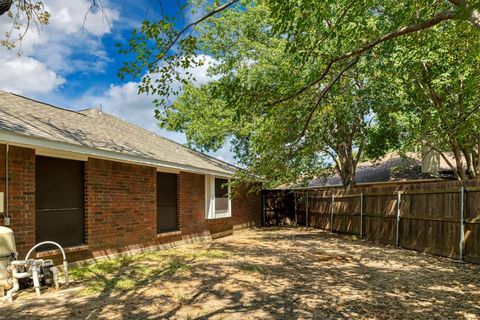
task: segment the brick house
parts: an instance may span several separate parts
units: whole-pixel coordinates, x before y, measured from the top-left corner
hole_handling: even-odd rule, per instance
[[[236,170],[234,166],[202,154],[96,109],[73,111],[60,108],[0,90],[0,203],[0,224],[13,228],[20,258],[36,243],[47,240],[56,241],[66,247],[70,261],[86,259],[131,250],[142,250],[177,241],[220,236],[231,233],[235,229],[261,222],[261,201],[259,195],[245,193],[231,198],[228,182]],[[37,256],[56,256],[58,252],[47,248]]]

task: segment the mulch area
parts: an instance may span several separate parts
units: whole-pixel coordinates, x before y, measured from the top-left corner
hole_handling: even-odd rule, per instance
[[[30,292],[22,292],[14,304],[0,306],[0,319],[260,319],[480,319],[480,266],[406,250],[356,240],[349,236],[338,235],[319,230],[300,228],[247,229],[231,236],[200,244],[192,244],[173,249],[106,263],[73,272],[74,284],[67,289],[56,292],[49,291],[37,298]]]

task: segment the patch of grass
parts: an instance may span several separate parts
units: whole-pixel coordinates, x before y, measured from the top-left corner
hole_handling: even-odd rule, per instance
[[[104,287],[101,283],[97,282],[95,283],[91,283],[87,286],[76,292],[75,295],[79,297],[83,297],[87,296],[96,295],[102,292],[104,288]]]
[[[137,285],[136,281],[135,281],[132,279],[120,279],[114,283],[114,289],[118,290],[123,291],[129,290],[135,288]]]
[[[176,293],[174,297],[174,299],[176,303],[181,305],[187,302],[188,300],[188,298],[183,295],[179,293]]]
[[[77,292],[77,296],[86,296],[99,294],[106,291],[112,291],[116,292],[127,291],[139,286],[139,281],[135,279],[127,278],[114,278],[112,279],[105,279],[101,280],[99,279],[90,281],[86,283],[86,286]]]
[[[266,270],[265,269],[265,268],[259,265],[249,264],[244,264],[243,266],[242,264],[240,268],[243,272],[248,273],[253,273],[264,274]]]
[[[201,250],[196,252],[196,258],[218,259],[226,259],[230,257],[231,255],[232,254],[221,250]]]
[[[176,249],[161,251],[157,252],[148,254],[143,258],[145,258],[157,261],[161,261],[166,258],[183,258],[187,260],[194,259],[198,260],[199,259],[225,259],[229,257],[230,253],[221,250],[209,249],[199,249],[201,248],[196,249],[184,250],[178,248]]]
[[[176,248],[168,250],[138,254],[126,257],[122,257],[104,260],[88,265],[75,267],[70,270],[71,278],[81,282],[86,287],[78,292],[82,296],[97,294],[106,291],[124,291],[133,289],[141,286],[153,279],[164,277],[173,276],[185,277],[191,275],[195,268],[194,264],[200,261],[223,259],[229,258],[230,254],[224,251],[198,248]]]
[[[166,269],[166,273],[171,274],[180,275],[188,275],[194,269],[192,265],[178,259],[175,259],[169,263]]]

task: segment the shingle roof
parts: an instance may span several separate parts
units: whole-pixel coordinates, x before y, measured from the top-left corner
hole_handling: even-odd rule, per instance
[[[441,158],[439,168],[441,173],[436,176],[426,173],[422,173],[421,166],[421,159],[420,155],[410,152],[404,155],[392,152],[374,162],[369,161],[358,164],[356,174],[356,183],[369,183],[393,181],[399,181],[436,178],[449,179],[453,177],[447,172],[451,170],[447,163]],[[311,187],[338,186],[342,184],[339,174],[335,174],[326,178],[321,177],[311,180],[307,186]],[[453,156],[447,155],[454,164]]]
[[[8,92],[0,91],[0,129],[6,130],[21,135],[65,143],[121,153],[146,159],[151,159],[189,167],[229,174],[235,171],[237,167],[198,152],[109,114],[103,112],[97,109],[88,109],[81,111],[74,111],[57,107]]]

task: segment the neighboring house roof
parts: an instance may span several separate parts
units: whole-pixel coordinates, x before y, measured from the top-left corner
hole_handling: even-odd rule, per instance
[[[421,162],[421,156],[415,153],[411,152],[404,155],[399,155],[398,153],[392,152],[381,158],[376,161],[371,161],[359,163],[357,167],[356,178],[356,183],[369,183],[393,181],[401,181],[421,179],[444,178],[452,178],[450,173],[451,169],[445,160],[440,157],[439,170],[439,175],[435,176],[428,173],[422,173]],[[309,187],[338,186],[342,184],[339,176],[336,174],[329,177],[319,177],[309,182]],[[450,162],[455,163],[452,158]]]
[[[96,109],[88,109],[80,111],[74,111],[57,107],[8,92],[0,91],[0,141],[13,141],[46,145],[50,148],[84,153],[90,155],[96,155],[116,158],[163,167],[196,172],[202,172],[230,176],[238,168],[227,163],[193,150],[114,116]]]

